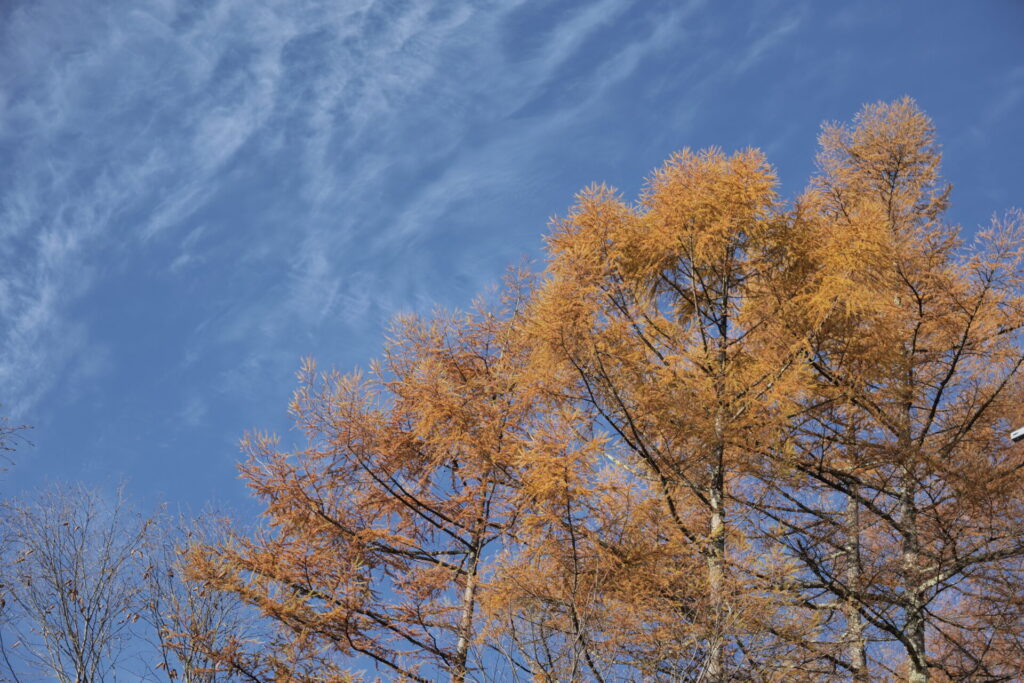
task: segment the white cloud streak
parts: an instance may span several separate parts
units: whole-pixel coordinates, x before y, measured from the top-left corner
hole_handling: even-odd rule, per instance
[[[291,364],[309,336],[371,331],[388,312],[430,298],[422,283],[440,280],[433,261],[417,262],[414,249],[438,235],[451,211],[477,198],[528,186],[547,146],[593,117],[610,89],[630,80],[650,56],[672,50],[700,2],[681,5],[665,14],[652,30],[602,52],[611,59],[587,69],[579,66],[597,40],[638,10],[630,0],[602,0],[565,13],[530,36],[528,48],[510,57],[506,25],[533,8],[521,0],[474,8],[471,3],[294,2],[147,0],[126,11],[118,4],[40,0],[13,8],[0,32],[0,62],[10,66],[0,78],[0,149],[12,162],[0,185],[0,401],[24,415],[52,390],[89,349],[117,343],[90,322],[89,299],[96,283],[127,276],[136,262],[161,263],[164,275],[185,287],[193,278],[206,277],[202,299],[194,316],[176,311],[194,331],[177,356],[185,367],[220,348],[221,391],[235,391],[269,363]],[[523,112],[569,73],[578,95],[538,117]],[[465,257],[472,245],[452,244],[459,271],[479,286],[497,274]],[[742,70],[793,29],[787,23],[767,32],[734,67]]]

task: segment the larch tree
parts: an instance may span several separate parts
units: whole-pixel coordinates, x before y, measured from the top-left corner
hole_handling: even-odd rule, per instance
[[[666,553],[649,552],[651,585],[635,589],[654,591],[661,601],[659,612],[632,638],[650,637],[663,657],[668,623],[677,628],[689,619],[689,653],[678,658],[680,670],[666,670],[667,658],[650,674],[699,677],[722,682],[773,660],[765,652],[785,645],[788,635],[769,627],[774,607],[764,600],[777,567],[756,567],[743,531],[747,511],[732,506],[733,493],[753,466],[749,444],[776,438],[782,426],[776,407],[798,369],[799,350],[775,332],[775,300],[769,285],[777,265],[778,241],[785,238],[786,223],[779,220],[774,174],[760,153],[752,150],[728,156],[717,150],[678,153],[654,173],[640,202],[632,207],[603,185],[585,190],[567,218],[557,221],[549,243],[549,275],[534,305],[535,334],[548,348],[546,363],[571,370],[563,397],[586,406],[617,443],[618,464],[659,503],[663,524],[647,530],[648,544]],[[654,597],[637,592],[631,598],[641,604]],[[756,588],[751,582],[757,576],[770,581]],[[694,560],[704,565],[695,582]]]
[[[484,678],[496,680],[603,680],[607,664],[595,639],[608,614],[600,592],[603,575],[586,532],[592,525],[593,514],[580,503],[579,488],[590,489],[593,481],[587,449],[600,444],[599,440],[566,437],[566,428],[576,418],[561,416],[554,409],[532,426],[529,442],[525,443],[517,463],[519,474],[514,496],[517,513],[513,524],[508,527],[492,567],[492,577],[482,605],[488,622],[483,634],[498,656]],[[499,672],[496,664],[503,664],[506,670]]]
[[[935,673],[953,680],[1007,680],[1018,674],[999,653],[1019,638],[1019,624],[1004,618],[1002,633],[983,604],[988,593],[1003,594],[1019,579],[1024,549],[1024,519],[1020,493],[1024,480],[1024,452],[1007,438],[1012,423],[1021,417],[1024,308],[1024,227],[1019,214],[1009,214],[964,246],[955,227],[942,221],[949,193],[939,177],[940,156],[930,120],[909,99],[865,107],[852,126],[826,125],[821,137],[820,170],[794,216],[803,239],[792,250],[805,269],[806,279],[790,293],[801,303],[787,322],[806,341],[812,381],[793,403],[797,436],[774,459],[803,476],[793,487],[775,485],[775,516],[786,519],[781,541],[806,570],[800,584],[809,603],[843,605],[847,668],[858,681],[877,675],[898,675],[913,683],[924,683]],[[888,661],[883,648],[867,645],[888,638],[904,651],[903,663]]]
[[[276,640],[262,645],[262,655],[240,647],[224,649],[221,657],[248,671],[252,680],[280,679],[295,666],[321,681],[345,678],[340,660],[358,657],[406,680],[430,681],[443,675],[460,682],[480,669],[480,598],[486,578],[484,569],[515,513],[511,492],[518,486],[515,462],[523,449],[534,408],[525,383],[516,382],[523,359],[514,339],[520,304],[513,295],[499,313],[480,305],[472,314],[397,318],[382,358],[367,375],[318,374],[311,363],[304,368],[292,409],[309,445],[292,452],[280,450],[276,439],[257,435],[245,441],[250,458],[241,471],[253,490],[266,504],[267,529],[253,537],[238,536],[227,543],[199,548],[193,555],[192,572],[213,588],[238,594],[278,625]]]
[[[490,669],[492,680],[581,681],[607,681],[641,677],[652,678],[700,669],[699,642],[686,620],[664,620],[666,612],[678,608],[681,561],[698,572],[701,568],[693,553],[658,538],[667,520],[656,499],[626,473],[604,466],[610,443],[592,431],[592,421],[571,409],[563,415],[564,406],[546,403],[547,418],[534,431],[521,459],[516,523],[509,527],[484,603],[489,625],[484,634],[500,657],[493,664],[508,663],[504,670]],[[662,596],[665,590],[672,591],[674,606]],[[654,622],[660,622],[657,634],[650,632]],[[651,571],[661,565],[668,571]]]

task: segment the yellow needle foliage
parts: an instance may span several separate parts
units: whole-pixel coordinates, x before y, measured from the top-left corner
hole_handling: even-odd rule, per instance
[[[501,301],[465,313],[396,319],[381,359],[364,374],[318,373],[311,362],[304,366],[292,410],[306,444],[285,450],[269,435],[247,438],[243,477],[266,507],[260,531],[192,551],[192,572],[211,589],[230,592],[260,609],[278,629],[268,643],[231,642],[217,654],[224,666],[255,680],[341,680],[371,666],[394,680],[676,681],[1009,680],[1024,676],[1024,479],[1024,450],[1005,437],[1023,421],[1024,219],[1010,212],[967,244],[943,216],[949,200],[932,123],[909,99],[867,106],[851,123],[823,126],[816,174],[795,202],[781,200],[774,171],[759,150],[679,152],[654,171],[634,203],[604,185],[585,188],[565,216],[552,221],[544,273],[511,277]]]

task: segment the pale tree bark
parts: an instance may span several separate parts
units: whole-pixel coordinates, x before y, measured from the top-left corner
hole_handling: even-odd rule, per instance
[[[900,521],[903,528],[902,563],[905,619],[904,620],[904,644],[907,650],[908,683],[925,683],[929,680],[925,636],[925,618],[923,592],[920,583],[921,568],[920,547],[916,503],[916,483],[908,466],[900,492]]]
[[[477,537],[468,559],[467,572],[461,598],[460,619],[457,631],[457,640],[451,677],[452,683],[463,683],[468,673],[468,657],[473,631],[473,620],[475,608],[481,545]]]
[[[845,638],[852,679],[856,683],[867,683],[869,679],[866,656],[866,646],[864,634],[864,626],[859,604],[851,595],[845,602],[846,633]],[[860,506],[856,493],[856,483],[851,483],[852,490],[846,501],[845,520],[846,542],[844,549],[846,564],[846,584],[857,591],[862,584],[862,569],[860,549],[861,522],[860,517]]]
[[[724,496],[724,446],[719,442],[716,460],[713,466],[712,485],[709,491],[710,519],[709,524],[710,536],[707,551],[708,580],[711,611],[712,630],[708,645],[707,679],[713,683],[719,683],[725,679],[724,655],[723,646],[725,623],[724,594],[726,550]]]
[[[862,529],[860,493],[856,478],[852,476],[848,482],[849,490],[846,496],[846,506],[843,520],[846,536],[843,550],[846,562],[845,575],[846,584],[852,591],[845,601],[844,608],[846,623],[845,641],[852,680],[856,683],[867,683],[870,677],[867,667],[865,629],[864,619],[860,612],[861,604],[853,597],[861,590],[863,569],[861,551],[861,539]],[[846,424],[846,448],[851,450],[856,442],[857,432],[855,420],[851,417]],[[855,452],[848,452],[848,460],[853,464],[859,454]]]

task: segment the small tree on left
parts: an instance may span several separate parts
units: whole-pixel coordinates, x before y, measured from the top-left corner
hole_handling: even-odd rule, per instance
[[[132,633],[142,583],[139,574],[149,522],[133,515],[120,493],[109,504],[96,492],[80,485],[53,487],[30,501],[12,501],[6,505],[3,528],[5,574],[0,598],[4,606],[5,628],[14,638],[5,639],[3,657],[9,675],[18,679],[8,654],[17,649],[17,659],[30,668],[60,682],[88,683],[103,680],[118,664]]]

